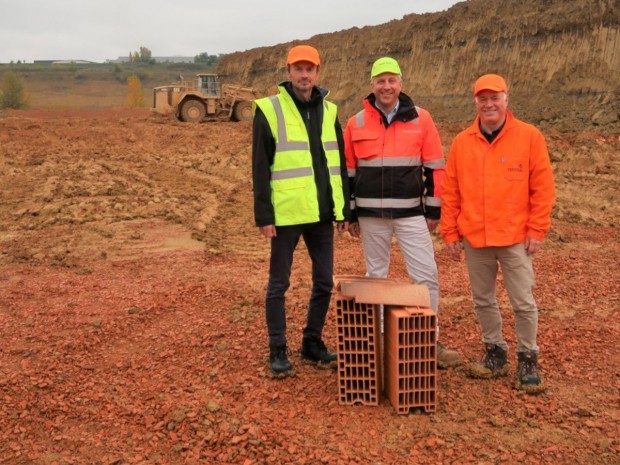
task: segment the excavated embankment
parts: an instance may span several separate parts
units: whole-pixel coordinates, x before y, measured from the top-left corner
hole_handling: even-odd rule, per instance
[[[607,132],[617,130],[620,118],[620,11],[617,0],[473,0],[456,4],[447,11],[421,15],[413,14],[381,25],[356,28],[315,36],[304,40],[230,54],[222,59],[217,69],[223,80],[255,86],[266,94],[273,92],[273,85],[285,77],[285,58],[288,49],[296,43],[310,43],[321,51],[323,64],[320,84],[331,90],[331,98],[340,105],[341,119],[350,116],[360,108],[360,101],[369,91],[368,76],[371,63],[380,56],[389,55],[400,61],[405,81],[404,88],[420,106],[427,107],[438,121],[460,122],[472,119],[471,91],[473,80],[482,73],[495,72],[505,76],[511,89],[511,107],[521,117],[541,126],[571,131],[592,127]]]

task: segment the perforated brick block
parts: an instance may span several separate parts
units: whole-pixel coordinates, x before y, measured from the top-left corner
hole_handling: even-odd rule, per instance
[[[352,298],[336,294],[338,345],[338,369],[339,403],[347,405],[357,404],[370,405],[378,405],[382,391],[381,380],[380,323],[380,306],[375,304],[359,304]]]
[[[385,392],[391,404],[399,414],[409,413],[411,409],[422,409],[426,412],[435,412],[437,405],[437,319],[435,314],[430,308],[400,307],[385,306],[385,342],[384,365]]]

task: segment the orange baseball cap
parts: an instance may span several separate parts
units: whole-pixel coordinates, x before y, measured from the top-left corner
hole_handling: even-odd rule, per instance
[[[320,66],[320,60],[318,51],[314,47],[307,45],[299,45],[294,47],[289,51],[287,59],[287,65],[302,61],[307,61],[317,66]]]
[[[477,79],[474,85],[474,97],[480,92],[484,90],[490,90],[496,92],[504,92],[508,93],[508,87],[504,78],[496,74],[487,74],[482,76]]]

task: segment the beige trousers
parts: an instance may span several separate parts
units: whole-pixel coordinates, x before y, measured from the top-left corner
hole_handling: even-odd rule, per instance
[[[507,344],[503,336],[502,319],[496,297],[496,286],[499,263],[502,272],[504,284],[514,311],[515,325],[517,340],[517,352],[530,351],[538,352],[539,348],[537,344],[538,316],[538,311],[533,294],[534,282],[535,282],[531,256],[527,254],[523,243],[502,247],[492,247],[474,248],[464,239],[465,257],[471,284],[474,305],[482,334],[482,342],[495,344],[507,350]]]

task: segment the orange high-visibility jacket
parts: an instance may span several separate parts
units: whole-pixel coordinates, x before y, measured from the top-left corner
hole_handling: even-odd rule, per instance
[[[441,184],[444,176],[445,160],[439,134],[429,112],[414,105],[410,97],[401,92],[399,96],[399,108],[390,125],[384,124],[384,117],[374,104],[376,98],[371,93],[364,101],[364,109],[349,119],[344,135],[346,160],[351,196],[352,222],[358,217],[401,218],[423,215],[430,219],[439,219],[441,212]]]
[[[447,244],[464,237],[473,247],[508,246],[523,242],[527,235],[542,241],[551,226],[550,214],[555,201],[553,173],[545,140],[540,131],[533,126],[514,118],[508,110],[504,127],[491,144],[486,140],[479,127],[479,117],[474,124],[456,136],[450,150],[442,192],[442,210],[440,232]]]

